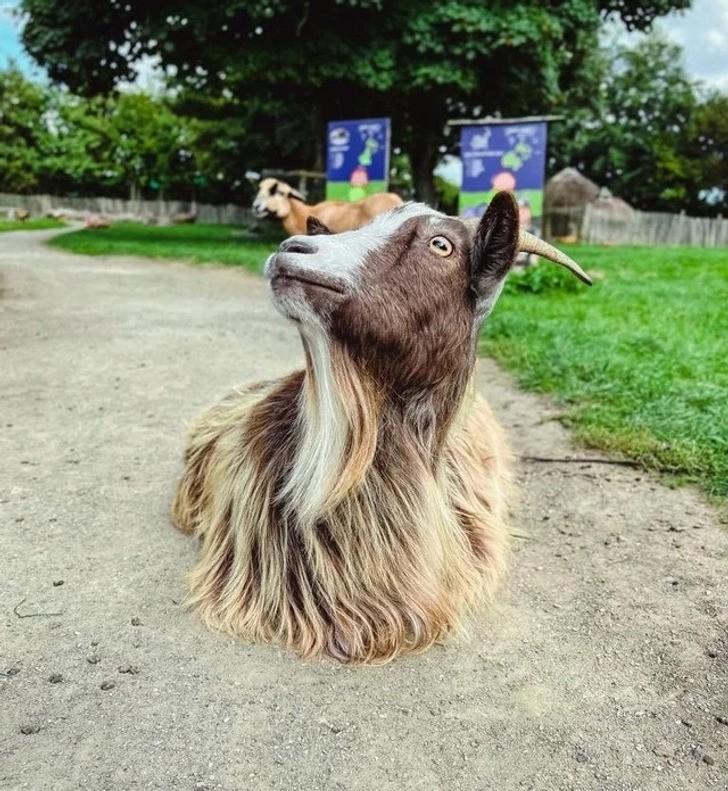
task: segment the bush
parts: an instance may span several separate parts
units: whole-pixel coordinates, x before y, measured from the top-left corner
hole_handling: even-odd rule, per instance
[[[550,262],[540,262],[535,265],[524,268],[518,267],[513,269],[511,275],[506,282],[505,293],[524,293],[540,294],[545,292],[560,291],[567,293],[580,291],[583,286],[570,272],[563,268]]]

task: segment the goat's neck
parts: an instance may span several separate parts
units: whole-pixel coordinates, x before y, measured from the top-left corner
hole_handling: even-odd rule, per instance
[[[387,400],[387,407],[383,411],[384,425],[380,428],[381,444],[397,448],[399,436],[407,442],[414,442],[417,453],[421,458],[430,460],[431,464],[435,466],[445,443],[451,427],[456,423],[472,379],[472,368],[467,368],[459,374],[437,383],[407,388],[403,393],[393,392]]]
[[[425,474],[433,474],[450,428],[457,419],[470,380],[470,368],[454,380],[421,388],[416,392],[397,394],[362,374],[343,348],[319,334],[304,339],[307,359],[307,367],[299,399],[295,459],[282,495],[301,523],[312,524],[359,486],[375,466],[379,475],[415,467]]]
[[[289,197],[288,202],[290,207],[290,211],[283,221],[283,225],[286,232],[290,235],[298,235],[306,233],[308,217],[312,214],[311,207],[299,199]]]

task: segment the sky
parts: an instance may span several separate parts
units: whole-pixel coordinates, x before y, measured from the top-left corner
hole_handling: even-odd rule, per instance
[[[702,81],[712,87],[728,92],[728,0],[693,0],[691,9],[683,14],[673,14],[660,20],[659,25],[671,38],[683,47],[687,73],[693,79]],[[19,33],[20,22],[13,16],[13,10],[19,6],[19,0],[0,0],[0,68],[5,68],[12,59],[27,73],[38,77],[39,72],[20,44]]]
[[[7,0],[0,0],[0,68],[5,68],[10,60],[14,60],[23,71],[30,72],[33,67],[32,61],[22,48],[19,38],[19,23],[13,16],[13,9],[17,7],[18,2]]]
[[[728,92],[728,0],[693,0],[691,9],[683,14],[674,14],[664,18],[659,22],[659,26],[677,43],[683,47],[686,67],[689,77],[703,82],[708,86]]]

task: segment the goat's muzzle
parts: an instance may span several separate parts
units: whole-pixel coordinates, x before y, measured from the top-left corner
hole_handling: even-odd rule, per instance
[[[342,278],[336,276],[317,266],[316,257],[318,246],[311,238],[298,236],[287,239],[280,245],[279,250],[270,257],[266,265],[265,273],[275,294],[293,288],[303,288],[305,292],[322,290],[335,295],[345,296],[348,292],[347,285]]]
[[[257,219],[262,219],[274,216],[272,212],[266,207],[263,201],[256,199],[253,203],[251,208],[253,216]]]

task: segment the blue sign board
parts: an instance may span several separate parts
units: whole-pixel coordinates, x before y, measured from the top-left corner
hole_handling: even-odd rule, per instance
[[[327,198],[354,201],[373,193],[386,191],[388,187],[389,157],[390,151],[390,119],[386,118],[337,121],[330,122],[327,127],[327,183],[326,194]]]
[[[546,157],[547,125],[545,121],[536,122],[490,123],[462,127],[461,135],[461,156],[463,167],[463,176],[459,206],[460,214],[464,216],[480,216],[496,192],[503,190],[514,191],[522,210],[522,224],[527,227],[531,225],[537,226],[542,215]]]

